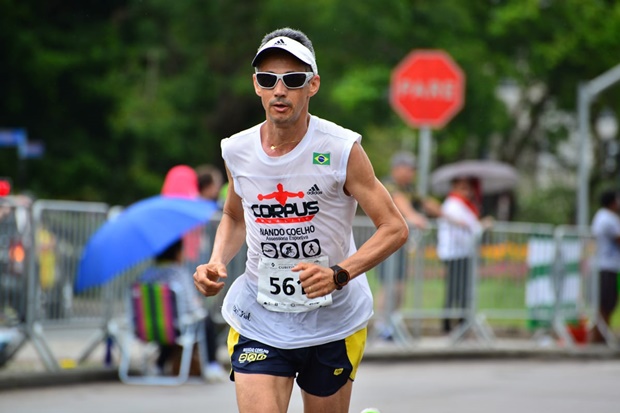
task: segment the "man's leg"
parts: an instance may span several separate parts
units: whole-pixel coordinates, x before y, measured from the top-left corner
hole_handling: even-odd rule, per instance
[[[459,260],[460,283],[459,290],[459,308],[464,312],[459,319],[459,325],[463,324],[469,313],[471,292],[472,285],[471,276],[471,258],[464,258]]]
[[[295,375],[295,371],[288,358],[285,350],[280,350],[251,339],[242,336],[231,327],[228,336],[228,349],[231,361],[234,378],[238,408],[240,413],[287,413]]]
[[[235,372],[235,380],[236,394],[239,413],[286,413],[288,409],[294,381],[293,377],[284,377],[259,374],[246,374]]]
[[[166,372],[166,366],[167,362],[171,360],[174,355],[174,346],[168,345],[159,345],[159,352],[158,356],[156,360],[156,365],[158,372],[162,374]]]
[[[345,413],[349,412],[350,401],[352,392],[352,386],[353,382],[350,380],[334,394],[326,397],[321,397],[312,395],[302,390],[302,399],[304,403],[304,413]]]
[[[364,328],[341,340],[314,347],[313,353],[304,367],[298,374],[297,382],[301,390],[305,413],[348,413],[352,391],[352,385],[362,358],[367,336],[367,329]]]
[[[617,273],[613,271],[606,271],[604,270],[599,272],[599,316],[608,328],[610,326],[611,316],[617,304],[618,296]],[[595,343],[604,343],[605,339],[597,326],[594,326],[593,335],[591,341]]]
[[[455,302],[457,294],[456,287],[458,279],[458,269],[456,264],[457,260],[449,260],[445,262],[445,276],[444,280],[445,286],[445,293],[444,310],[451,311],[455,306],[456,302]],[[443,325],[443,332],[448,333],[451,331],[451,317],[446,314],[442,321]]]
[[[205,319],[204,328],[205,326],[206,337],[205,344],[207,348],[207,362],[217,362],[217,334],[214,322],[212,318],[209,313]]]

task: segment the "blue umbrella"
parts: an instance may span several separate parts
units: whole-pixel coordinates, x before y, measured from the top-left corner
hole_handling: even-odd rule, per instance
[[[115,218],[108,221],[91,237],[86,245],[78,268],[75,289],[78,293],[88,288],[102,285],[139,263],[160,253],[190,230],[208,222],[212,215],[217,209],[217,204],[212,201],[164,196],[158,195],[138,202],[128,207]]]

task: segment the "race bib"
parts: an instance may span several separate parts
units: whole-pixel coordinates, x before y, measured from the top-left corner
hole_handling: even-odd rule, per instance
[[[297,259],[283,258],[277,259],[273,258],[261,257],[258,267],[258,271],[259,275],[257,301],[267,310],[279,312],[304,312],[309,311],[332,304],[332,298],[331,294],[318,298],[308,299],[302,287],[299,278],[300,272],[294,272],[290,270],[301,261]],[[329,262],[327,257],[315,257],[304,261],[327,267]]]

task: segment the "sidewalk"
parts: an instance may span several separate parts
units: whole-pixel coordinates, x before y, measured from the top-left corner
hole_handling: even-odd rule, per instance
[[[365,352],[364,362],[409,360],[430,361],[466,359],[595,359],[620,359],[620,349],[613,349],[605,345],[576,345],[572,348],[563,346],[549,337],[544,337],[538,341],[523,339],[496,339],[492,342],[484,342],[471,337],[453,345],[448,337],[424,337],[409,344],[401,344],[370,339]],[[37,386],[64,385],[99,381],[118,380],[116,366],[104,367],[105,343],[100,343],[84,363],[78,364],[76,359],[83,353],[92,337],[92,332],[80,331],[67,331],[56,334],[52,333],[47,334],[49,347],[61,367],[57,373],[47,371],[32,342],[28,340],[11,361],[0,369],[0,390]],[[119,353],[117,349],[113,353],[113,362],[118,363]],[[220,359],[226,360],[226,349],[221,347]]]

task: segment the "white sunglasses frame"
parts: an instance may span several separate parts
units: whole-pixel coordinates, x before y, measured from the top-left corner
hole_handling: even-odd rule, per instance
[[[272,87],[265,87],[261,85],[258,81],[258,76],[256,81],[259,87],[263,89],[270,90],[274,89],[277,85],[280,80],[287,89],[291,89],[292,90],[304,88],[315,75],[315,73],[311,72],[292,72],[280,74],[269,72],[262,72],[256,71],[255,75],[261,74],[265,74],[269,75],[276,76],[276,81]],[[301,86],[297,87],[289,87],[284,80],[284,76],[291,75],[293,74],[305,74],[306,78],[304,82]]]

